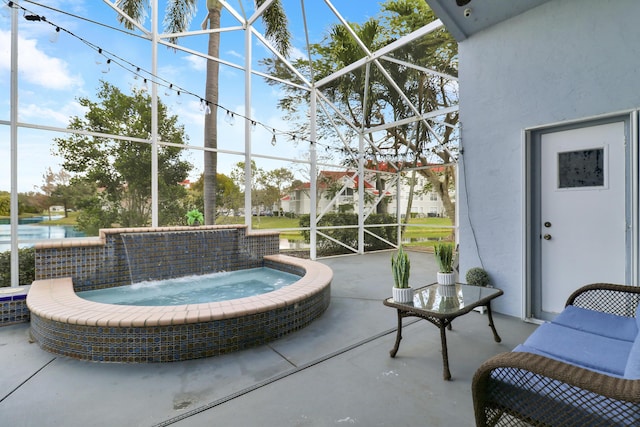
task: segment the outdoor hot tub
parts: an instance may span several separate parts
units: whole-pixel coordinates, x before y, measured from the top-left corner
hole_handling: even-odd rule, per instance
[[[31,313],[31,337],[46,351],[82,360],[105,362],[169,362],[220,355],[266,343],[306,326],[325,311],[330,301],[330,287],[333,275],[330,268],[318,262],[279,254],[261,256],[259,265],[299,275],[299,281],[280,289],[260,295],[226,301],[170,306],[134,306],[97,303],[80,298],[75,292],[79,287],[73,276],[40,278],[32,284],[27,299],[27,305]]]

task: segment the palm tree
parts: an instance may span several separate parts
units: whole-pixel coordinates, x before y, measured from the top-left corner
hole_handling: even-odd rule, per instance
[[[213,150],[217,149],[217,119],[219,64],[216,60],[207,60],[205,98],[210,103],[211,113],[205,116],[204,135],[204,146]],[[279,0],[273,0],[263,13],[262,18],[265,24],[266,37],[274,43],[277,50],[286,57],[290,49],[290,35],[284,10]],[[187,31],[197,8],[197,0],[168,0],[166,7],[166,17],[164,21],[164,31],[171,34]],[[204,151],[204,205],[205,225],[215,224],[216,210],[217,151]],[[136,22],[141,23],[149,6],[148,0],[118,0],[117,6]],[[203,28],[214,30],[220,28],[222,5],[218,0],[205,0],[208,13]],[[211,58],[219,58],[220,32],[209,32],[207,55]],[[133,29],[133,24],[123,16],[119,16],[118,20],[128,29]],[[270,0],[257,0],[256,4],[258,8]],[[177,38],[170,38],[169,42],[178,43]]]

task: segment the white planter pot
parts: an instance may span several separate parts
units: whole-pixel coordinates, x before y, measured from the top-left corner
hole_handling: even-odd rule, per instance
[[[403,303],[408,303],[413,301],[413,289],[409,287],[410,288],[402,288],[392,287],[392,295],[394,302]]]
[[[437,275],[437,283],[441,285],[455,285],[455,273],[444,273],[438,272]]]
[[[453,298],[458,296],[457,293],[457,287],[455,286],[446,285],[444,286],[439,286],[438,291],[443,297],[448,298]]]

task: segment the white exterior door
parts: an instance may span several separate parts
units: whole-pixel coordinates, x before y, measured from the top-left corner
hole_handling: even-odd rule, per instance
[[[567,298],[574,290],[583,285],[596,282],[626,283],[627,279],[626,168],[625,132],[626,124],[621,121],[606,124],[542,134],[540,138],[540,209],[539,275],[537,299],[534,303],[534,317],[547,319],[562,311]]]

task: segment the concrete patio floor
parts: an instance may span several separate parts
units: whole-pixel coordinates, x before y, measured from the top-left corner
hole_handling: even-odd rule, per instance
[[[0,424],[8,426],[55,426],[59,427],[90,426],[321,426],[344,425],[380,426],[474,426],[470,379],[479,365],[494,354],[510,350],[525,339],[537,326],[495,313],[494,322],[503,342],[494,343],[486,314],[473,312],[455,320],[452,331],[447,334],[452,381],[443,382],[439,331],[429,322],[406,318],[402,342],[396,359],[388,357],[395,340],[396,312],[381,303],[391,292],[390,252],[323,259],[319,261],[333,268],[332,299],[329,308],[320,318],[304,329],[266,345],[224,356],[164,364],[103,364],[78,361],[48,353],[29,341],[29,325],[23,324],[0,328]],[[437,271],[432,254],[411,252],[413,286],[432,282]]]

